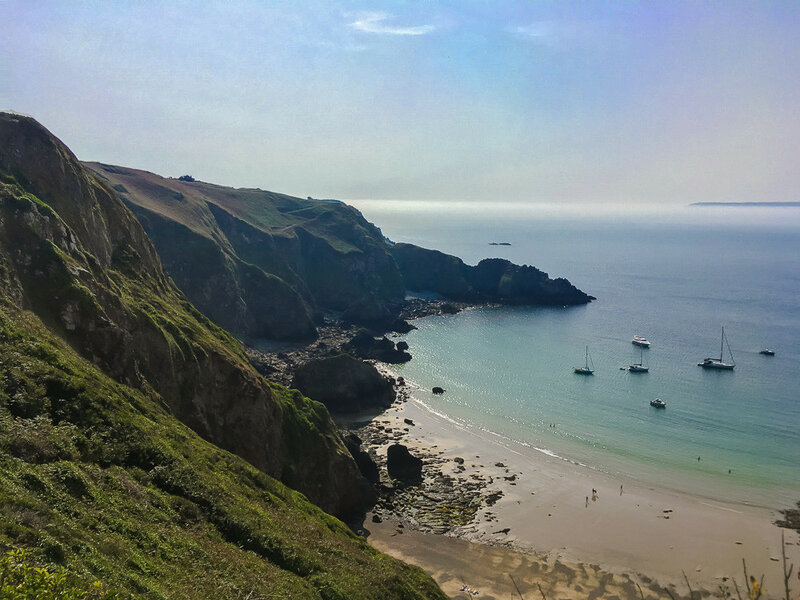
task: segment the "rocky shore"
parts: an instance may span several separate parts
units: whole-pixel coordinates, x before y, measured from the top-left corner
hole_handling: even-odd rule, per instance
[[[474,532],[474,523],[479,511],[484,510],[483,518],[490,522],[494,516],[485,508],[493,506],[504,493],[494,486],[494,477],[481,474],[480,456],[447,458],[436,446],[420,446],[410,439],[410,434],[417,425],[412,419],[400,417],[396,411],[390,410],[367,421],[339,421],[340,427],[345,434],[355,434],[362,442],[361,448],[368,453],[378,469],[380,479],[377,485],[378,499],[365,526],[386,521],[395,524],[399,534],[406,529],[413,529],[421,532],[459,536]],[[413,482],[390,477],[389,448],[398,445],[410,449],[411,455],[422,461],[421,477]],[[398,396],[395,407],[408,401],[408,391],[402,385],[398,387]],[[515,479],[519,474],[508,475],[509,480]]]
[[[343,352],[352,354],[357,357],[384,362],[404,362],[405,358],[394,361],[368,356],[375,346],[383,346],[384,353],[390,353],[397,350],[396,345],[387,338],[393,332],[383,328],[370,330],[358,325],[343,321],[338,313],[326,313],[317,327],[318,337],[311,342],[280,342],[258,339],[246,341],[245,346],[249,360],[262,375],[282,385],[291,386],[295,373],[300,366],[315,360],[333,356]],[[396,329],[407,331],[413,327],[408,321],[430,315],[445,314],[454,314],[475,304],[463,302],[418,298],[410,298],[405,301],[398,320],[394,325]],[[373,348],[353,348],[351,342],[365,334],[376,339]],[[392,345],[387,349],[383,337]]]

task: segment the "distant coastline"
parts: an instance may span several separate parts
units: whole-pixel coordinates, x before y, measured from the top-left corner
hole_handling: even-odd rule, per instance
[[[800,207],[800,202],[795,202],[789,201],[791,202],[698,202],[690,204],[689,206],[717,207],[719,206],[754,207]]]

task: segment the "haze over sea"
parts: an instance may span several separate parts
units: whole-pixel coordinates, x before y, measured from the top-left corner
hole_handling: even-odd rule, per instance
[[[589,305],[569,308],[482,307],[451,316],[428,317],[414,322],[418,329],[405,336],[415,359],[397,371],[420,389],[414,395],[432,409],[455,420],[620,477],[715,499],[779,508],[793,505],[800,497],[800,208],[688,207],[666,212],[615,213],[577,208],[442,202],[352,201],[391,240],[409,242],[461,256],[469,265],[491,255],[538,267],[554,277],[564,277],[598,299]],[[725,328],[737,366],[733,372],[707,371],[697,366],[698,360],[719,354],[721,326]],[[642,355],[651,372],[635,375],[621,368],[640,360],[640,350],[630,343],[634,333],[648,337],[653,346]],[[586,344],[596,369],[594,377],[576,376],[571,367],[583,365]],[[668,403],[666,411],[651,408],[648,401],[659,396]],[[434,385],[448,390],[440,397],[428,393]],[[774,358],[758,354],[766,346],[776,351]],[[490,246],[488,242],[510,242],[512,246]]]

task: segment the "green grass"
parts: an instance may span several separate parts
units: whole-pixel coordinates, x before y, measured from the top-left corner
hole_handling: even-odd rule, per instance
[[[4,302],[0,303],[0,550],[27,548],[26,559],[31,564],[63,568],[77,581],[102,581],[106,590],[149,598],[444,598],[430,579],[420,571],[379,553],[337,520],[310,504],[305,498],[236,457],[205,442],[162,408],[158,397],[133,390],[107,378],[46,330],[36,317]],[[317,420],[316,404],[309,404],[296,418]],[[309,426],[299,423],[298,433]]]

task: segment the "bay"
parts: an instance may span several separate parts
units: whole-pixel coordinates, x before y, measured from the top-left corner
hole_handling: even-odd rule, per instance
[[[563,276],[598,300],[582,307],[481,307],[450,316],[428,317],[414,322],[418,329],[404,336],[415,359],[397,371],[418,387],[417,396],[436,412],[594,469],[701,496],[777,508],[791,506],[800,496],[800,210],[787,208],[692,208],[667,215],[555,210],[492,204],[362,201],[353,203],[393,241],[405,241],[455,254],[472,264],[489,255],[539,267],[555,277]],[[696,365],[703,357],[719,355],[720,327],[724,326],[737,364],[733,372],[706,371]],[[582,365],[587,344],[596,369],[593,377],[575,376],[571,367]],[[630,343],[634,333],[648,337],[653,345],[642,353]],[[624,367],[641,359],[651,368],[648,374],[630,374]],[[648,401],[659,396],[668,403],[666,411],[651,408]],[[758,354],[764,345],[777,350],[774,358]],[[448,390],[442,397],[429,394],[434,385]],[[509,242],[510,246],[490,246],[488,242]]]

